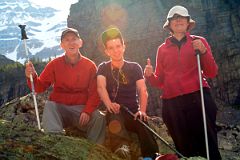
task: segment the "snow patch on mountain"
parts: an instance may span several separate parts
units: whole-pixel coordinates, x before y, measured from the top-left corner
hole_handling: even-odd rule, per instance
[[[0,21],[0,54],[4,55],[8,58],[12,60],[24,63],[27,57],[23,43],[21,39],[21,31],[18,25],[21,24],[26,24],[26,32],[29,39],[26,40],[27,47],[29,55],[29,58],[41,59],[46,60],[52,57],[60,56],[63,52],[59,45],[60,41],[60,36],[62,31],[67,25],[67,18],[63,16],[62,10],[49,7],[42,7],[33,3],[31,3],[27,0],[2,0],[0,3],[0,10],[1,14]],[[66,12],[65,8],[64,12]]]

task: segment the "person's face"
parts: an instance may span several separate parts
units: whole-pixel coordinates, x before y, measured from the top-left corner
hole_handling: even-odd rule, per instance
[[[110,57],[112,61],[121,61],[123,60],[123,56],[125,51],[125,45],[123,44],[122,43],[120,39],[118,37],[117,39],[113,39],[106,42],[105,49],[105,53]]]
[[[169,26],[170,28],[173,32],[174,33],[185,33],[187,31],[189,24],[189,19],[188,17],[184,17],[176,14],[169,20],[170,22]]]
[[[82,40],[73,33],[72,32],[68,32],[70,33],[67,33],[64,37],[61,42],[61,46],[65,51],[67,55],[71,55],[76,54],[79,52],[79,48],[83,47],[82,46]]]

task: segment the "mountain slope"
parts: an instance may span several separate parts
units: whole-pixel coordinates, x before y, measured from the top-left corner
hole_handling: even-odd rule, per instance
[[[14,61],[7,58],[3,55],[0,55],[0,67],[5,66],[5,65],[14,63]]]
[[[0,21],[1,21],[0,26],[0,54],[4,55],[10,59],[23,63],[27,57],[25,54],[25,49],[21,40],[20,28],[17,26],[20,24],[26,24],[26,30],[29,40],[27,40],[27,47],[29,51],[29,58],[33,57],[41,59],[47,59],[51,56],[56,56],[62,53],[62,51],[59,45],[60,34],[62,29],[66,26],[66,20],[59,16],[60,11],[49,7],[40,8],[42,7],[32,5],[28,0],[2,0],[0,3],[0,10],[1,14]]]

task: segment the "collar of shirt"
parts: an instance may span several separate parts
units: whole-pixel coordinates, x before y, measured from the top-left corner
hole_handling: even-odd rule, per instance
[[[182,44],[183,44],[187,41],[187,37],[185,35],[180,41],[176,39],[176,38],[172,36],[170,39],[170,40],[172,43],[177,45],[180,50]]]
[[[81,59],[81,54],[79,53],[77,58],[75,62],[73,63],[72,64],[69,59],[65,54],[65,63],[73,66],[77,64]]]

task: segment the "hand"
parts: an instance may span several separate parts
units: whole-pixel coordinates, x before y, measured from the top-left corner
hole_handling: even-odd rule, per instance
[[[145,78],[146,77],[150,77],[153,73],[153,68],[151,64],[151,61],[148,57],[147,61],[147,65],[145,66],[144,73]]]
[[[205,46],[201,40],[200,39],[196,39],[192,41],[192,43],[194,50],[199,50],[201,54],[204,54],[206,51],[207,50]]]
[[[142,111],[137,111],[139,112],[136,112],[134,116],[134,120],[137,120],[138,116],[141,121],[143,121],[141,120],[146,121],[148,120],[148,117],[146,113]]]
[[[27,78],[30,78],[30,74],[34,75],[32,76],[36,75],[36,72],[34,67],[31,61],[28,61],[25,66],[26,66],[25,70],[25,74]]]
[[[120,105],[116,103],[112,103],[108,106],[107,107],[108,111],[111,113],[118,114],[120,111]]]
[[[89,122],[90,118],[90,117],[87,113],[83,112],[82,112],[80,116],[79,121],[80,126],[84,126],[85,125]]]

